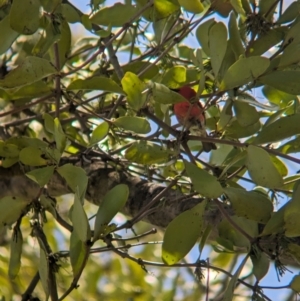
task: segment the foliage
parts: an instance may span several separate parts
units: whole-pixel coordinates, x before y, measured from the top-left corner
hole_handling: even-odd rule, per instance
[[[300,151],[300,112],[298,96],[300,92],[300,28],[300,1],[267,0],[253,1],[138,0],[112,4],[104,0],[90,0],[90,13],[85,14],[67,0],[15,0],[0,2],[1,61],[0,76],[0,135],[1,177],[9,176],[15,166],[20,166],[23,172],[38,188],[36,195],[28,200],[30,187],[20,187],[24,196],[15,196],[13,191],[0,199],[1,257],[0,293],[7,301],[21,294],[23,300],[43,299],[60,300],[98,299],[105,300],[204,300],[205,296],[213,300],[231,300],[238,296],[239,300],[270,300],[259,283],[268,273],[270,263],[274,260],[278,275],[283,276],[287,263],[300,264],[300,247],[299,176],[295,170],[300,162],[296,154]],[[109,190],[99,208],[85,203],[91,184],[84,168],[62,163],[62,158],[72,156],[87,158],[90,153],[117,169],[126,166],[129,173],[166,187],[150,204],[128,222],[117,212],[122,211],[131,193],[124,182]],[[193,86],[206,109],[208,137],[197,137],[178,127],[172,112],[172,105],[183,100],[174,90],[185,85]],[[176,216],[167,228],[162,242],[161,235],[140,221],[152,213],[151,206],[163,206],[164,195],[174,187],[187,196],[200,196],[206,200]],[[54,176],[59,175],[73,195],[64,196],[47,192]],[[300,292],[298,275],[289,278],[290,297]],[[208,155],[202,152],[201,141],[216,143],[218,148]],[[206,217],[217,210],[219,217],[209,223]],[[210,248],[210,259],[203,261],[204,248]],[[191,252],[200,258],[185,257],[196,244],[200,246]],[[268,238],[274,243],[266,247],[260,243]],[[280,198],[288,201],[277,211]],[[132,236],[124,231],[134,226]],[[221,273],[214,278],[208,276],[214,272]],[[77,28],[85,28],[82,34],[77,33]],[[289,260],[285,261],[281,254],[288,255]]]

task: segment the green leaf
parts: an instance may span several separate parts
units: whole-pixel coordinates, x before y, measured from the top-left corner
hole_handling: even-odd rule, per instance
[[[6,196],[0,199],[0,213],[1,211],[0,220],[0,228],[7,225],[10,225],[17,221],[23,213],[26,213],[26,206],[28,205],[28,201],[22,198],[18,197],[8,196]]]
[[[255,134],[259,131],[261,127],[261,123],[259,121],[247,127],[241,126],[237,119],[233,118],[230,123],[226,128],[226,132],[225,133],[227,137],[236,138],[242,138],[251,136]]]
[[[210,55],[209,38],[209,31],[212,26],[216,24],[216,23],[213,18],[212,18],[203,23],[199,26],[198,27],[196,31],[196,36],[200,45],[205,53],[209,56]]]
[[[254,146],[250,145],[247,149],[247,157],[246,164],[249,173],[253,181],[258,185],[270,188],[278,188],[283,185],[283,181],[282,177],[274,165],[269,155],[266,151],[261,148]]]
[[[210,174],[206,171],[198,167],[191,163],[187,162],[185,162],[185,166],[187,174],[190,178],[192,182],[193,186],[193,187],[197,192],[206,197],[211,198],[216,198],[220,196],[223,192],[223,189],[220,183],[217,179],[217,178]]]
[[[252,253],[250,256],[253,266],[253,273],[258,281],[260,281],[268,272],[270,264],[270,260],[267,256],[266,254],[259,250],[256,250],[254,254]]]
[[[54,134],[54,127],[55,127],[54,123],[54,119],[50,114],[46,113],[43,115],[44,123],[44,124],[46,131],[50,133],[50,134]]]
[[[49,273],[49,266],[48,257],[45,250],[40,245],[40,253],[39,272],[39,276],[46,296],[45,300],[47,300],[49,295],[49,287],[48,283]]]
[[[299,86],[300,78],[300,72],[298,71],[275,71],[271,73],[263,76],[258,79],[258,82],[263,84],[265,85],[269,85],[277,89],[293,95],[299,95],[300,93],[300,84]]]
[[[3,142],[4,141],[0,141],[0,156],[3,157],[18,157],[19,155],[19,150],[18,146],[14,144],[10,144],[9,141]]]
[[[65,179],[68,185],[74,193],[77,191],[77,186],[79,190],[79,195],[80,197],[84,196],[86,189],[88,181],[88,178],[85,171],[80,167],[74,166],[71,164],[66,164],[57,168],[57,172]]]
[[[297,276],[294,276],[290,284],[291,289],[293,289],[298,295],[300,292],[300,275],[295,275]]]
[[[211,62],[212,67],[215,77],[217,77],[226,53],[227,45],[227,31],[226,27],[222,22],[218,22],[211,27],[209,31],[209,37],[208,41],[210,50]]]
[[[10,280],[14,280],[18,274],[21,266],[21,258],[22,252],[23,238],[22,233],[19,227],[15,227],[13,232],[12,235],[10,243],[10,256],[8,273]]]
[[[38,57],[28,56],[19,66],[7,74],[3,80],[0,80],[0,87],[4,89],[9,89],[24,86],[35,82],[50,75],[57,73],[57,71],[53,65],[47,60]]]
[[[159,72],[159,68],[155,65],[150,62],[134,61],[136,62],[132,62],[123,66],[122,69],[124,73],[130,72],[136,74],[137,74],[146,69],[148,70],[144,72],[143,73],[140,77],[141,80],[151,80],[156,76],[157,76]],[[115,73],[114,72],[113,78],[116,82],[120,82],[119,81]]]
[[[172,14],[178,11],[179,11],[180,7],[178,5],[177,1],[171,1],[159,0],[155,0],[154,3],[156,18],[159,19],[166,18]],[[145,4],[148,3],[147,1]]]
[[[270,19],[270,16],[273,16],[273,13],[276,8],[276,5],[274,5],[277,0],[264,0],[259,2],[259,14],[260,16],[264,16],[267,12]],[[270,8],[272,8],[271,12],[270,9]]]
[[[300,152],[300,138],[299,136],[294,139],[289,141],[280,147],[278,150],[283,153],[288,154],[292,153],[296,153]]]
[[[238,58],[242,55],[243,55],[245,51],[244,50],[243,44],[242,42],[240,33],[238,27],[235,13],[231,13],[230,16],[228,25],[229,35],[229,42],[234,53],[236,58]]]
[[[76,23],[81,21],[80,16],[76,10],[73,6],[67,3],[66,4],[62,3],[61,5],[62,13],[64,17],[68,23]]]
[[[253,56],[246,58],[241,58],[231,66],[229,68],[225,74],[220,86],[220,90],[226,90],[245,85],[255,80],[266,71],[270,64],[270,62],[268,58],[257,56]]]
[[[109,78],[99,76],[95,76],[95,77],[84,79],[78,79],[72,82],[71,83],[67,88],[67,90],[99,90],[111,92],[115,93],[124,94],[124,92],[122,89],[116,82]]]
[[[110,190],[105,196],[100,206],[96,215],[94,230],[94,241],[98,239],[102,235],[105,228],[108,224],[113,218],[124,206],[128,198],[129,194],[129,190],[127,185],[123,184],[119,184]]]
[[[39,184],[40,187],[43,187],[48,183],[52,176],[54,172],[55,167],[53,166],[46,166],[48,167],[39,168],[32,170],[26,173],[26,176],[38,184]]]
[[[44,194],[42,194],[39,200],[42,207],[44,209],[51,213],[55,219],[57,219],[56,204],[56,203],[55,199],[51,198],[52,197],[47,196]]]
[[[229,187],[224,189],[224,191],[229,198],[230,202],[235,213],[238,216],[244,217],[248,219],[256,221],[263,224],[268,222],[270,218],[273,211],[273,205],[269,199],[264,194],[254,191],[246,191],[246,190]]]
[[[203,223],[203,216],[206,205],[206,201],[205,200],[191,209],[186,211],[182,213],[173,220],[169,224],[165,232],[162,248],[162,259],[166,264],[171,265],[176,263],[186,256],[186,255],[191,249],[195,244],[197,240],[200,236],[202,231]]]
[[[178,2],[185,10],[195,14],[199,14],[200,13],[204,10],[204,6],[203,5],[200,1],[201,0],[178,0]]]
[[[174,104],[178,102],[186,101],[186,99],[180,94],[176,92],[170,90],[169,88],[162,84],[156,83],[154,83],[152,87],[152,94],[154,101],[163,104]]]
[[[300,236],[300,181],[297,181],[293,189],[293,195],[292,200],[288,202],[286,207],[284,211],[284,223],[285,235],[288,237],[295,237]]]
[[[62,20],[60,27],[60,31],[61,33],[59,41],[57,43],[58,53],[60,66],[60,70],[62,69],[66,62],[69,55],[71,45],[71,41],[72,39],[70,27],[67,21],[66,20]],[[56,54],[54,50],[54,47],[50,47],[49,52],[51,59],[52,64],[55,64],[56,60]]]
[[[278,233],[283,232],[284,222],[284,213],[288,203],[283,206],[276,212],[273,213],[273,214],[265,226],[262,233],[259,235],[262,236],[269,235]]]
[[[282,40],[284,36],[284,31],[280,28],[275,28],[277,29],[272,29],[261,35],[256,39],[254,41],[249,50],[249,55],[254,56],[262,55],[270,49],[282,41]]]
[[[217,124],[218,131],[219,130],[221,130],[225,128],[229,123],[232,118],[233,112],[232,114],[232,109],[233,103],[231,99],[229,98],[228,98],[225,103],[221,111],[219,120]]]
[[[19,99],[22,101],[23,98],[32,98],[41,97],[45,95],[46,94],[50,95],[50,94],[52,91],[52,87],[46,83],[42,80],[41,80],[28,85],[24,86],[19,89],[16,90],[18,91],[13,90],[7,91],[9,92],[14,91],[14,93],[12,93],[12,97],[15,99]]]
[[[29,146],[22,149],[19,154],[19,160],[24,164],[30,166],[44,166],[48,164],[48,161],[44,159],[44,152],[40,149],[36,147],[32,146]]]
[[[271,102],[278,105],[282,110],[284,110],[288,107],[291,102],[290,101],[295,99],[297,97],[294,95],[292,95],[276,89],[267,85],[263,87],[262,91],[264,96]],[[279,109],[275,110],[278,111]],[[282,113],[281,111],[281,113],[280,116]]]
[[[6,143],[13,144],[14,144],[20,148],[21,149],[28,146],[32,146],[34,147],[43,149],[47,147],[48,144],[40,139],[36,138],[27,137],[23,136],[24,137],[12,137],[7,140]]]
[[[3,18],[0,22],[1,41],[0,46],[0,54],[2,54],[6,52],[11,46],[12,44],[16,39],[19,35],[19,33],[10,28],[10,18],[8,14],[7,16]]]
[[[161,82],[164,85],[170,88],[171,89],[176,89],[182,86],[186,81],[186,68],[183,66],[174,66],[167,70],[167,71],[164,75]]]
[[[123,24],[129,21],[137,12],[138,8],[132,5],[126,5],[119,3],[117,3],[110,7],[107,7],[107,6],[101,9],[97,12],[90,18],[91,22],[96,24],[103,25],[107,26],[110,25],[114,27],[119,27],[123,26]]]
[[[237,100],[238,101],[234,101],[233,107],[234,107],[235,112],[238,123],[242,126],[245,127],[252,125],[258,122],[259,120],[259,115],[255,108],[252,106],[244,102],[241,102]]]
[[[21,34],[28,35],[35,33],[39,27],[39,20],[40,0],[14,0],[10,12],[10,25],[13,30]]]
[[[299,53],[300,47],[299,42],[297,43],[292,43],[287,46],[280,57],[280,62],[279,60],[278,68],[282,67],[285,68],[290,65],[298,63],[300,59],[300,55]]]
[[[300,261],[300,246],[296,244],[292,243],[289,243],[288,246],[288,251],[292,256],[298,263],[299,265]]]
[[[300,9],[300,3],[297,1],[295,1],[290,4],[280,16],[276,22],[277,24],[281,24],[286,23],[293,21],[296,17],[298,17]]]
[[[109,129],[109,125],[107,122],[103,122],[100,124],[93,130],[89,144],[89,146],[94,146],[92,145],[96,144],[102,140],[107,136]]]
[[[126,130],[131,131],[135,133],[142,134],[146,134],[150,132],[151,130],[150,124],[149,123],[145,118],[130,116],[124,116],[117,119],[113,122],[115,126],[120,127]]]
[[[141,141],[133,143],[126,151],[125,154],[125,158],[128,160],[141,164],[148,165],[161,163],[166,162],[168,161],[170,156],[173,152],[171,150],[165,149],[163,147],[148,141]]]
[[[40,39],[37,42],[32,50],[32,54],[36,56],[43,57],[47,52],[52,45],[59,40],[61,36],[60,31],[61,30],[57,30],[57,28],[52,21],[47,21],[49,20],[45,17],[44,17],[46,21],[48,24],[44,30],[44,32],[40,35]]]
[[[226,219],[223,219],[218,226],[218,230],[220,238],[225,242],[232,245],[232,249],[235,250],[246,252],[250,249],[251,245],[250,241],[237,229]],[[234,216],[230,216],[231,220],[240,228],[244,230],[246,233],[252,237],[256,237],[258,234],[258,227],[257,222],[242,217]]]
[[[87,251],[87,248],[86,243],[81,240],[80,239],[78,235],[77,231],[72,231],[70,239],[70,259],[73,273],[73,277],[75,277],[80,271],[85,259]]]
[[[74,230],[75,231],[76,231],[79,238],[82,242],[86,242],[90,240],[91,236],[91,232],[90,227],[87,216],[83,208],[82,202],[81,199],[82,197],[78,186],[74,195],[74,203],[71,212],[71,218]]]
[[[262,128],[262,130],[255,139],[254,142],[256,144],[262,144],[279,141],[290,137],[295,135],[300,134],[300,114],[295,114],[293,115],[285,116]]]
[[[244,268],[245,265],[248,259],[248,256],[246,256],[240,264],[238,268],[231,279],[230,280],[226,289],[223,296],[222,301],[232,301],[234,298],[234,291],[237,285],[237,282],[239,278],[240,274]]]
[[[138,76],[133,73],[127,71],[121,81],[123,89],[127,95],[128,102],[131,107],[136,110],[139,110],[144,104],[145,100],[142,94],[143,91],[145,90],[146,86],[138,77]]]
[[[63,153],[66,147],[67,141],[66,137],[62,128],[60,122],[58,118],[55,118],[54,121],[54,137],[56,145],[56,147],[61,154]]]
[[[270,157],[273,163],[278,171],[282,177],[286,177],[288,175],[288,171],[287,167],[283,162],[283,161],[276,157],[271,155]]]
[[[268,110],[269,111],[276,111],[276,113],[279,109],[279,106],[272,103],[264,104],[259,102],[251,95],[247,93],[240,93],[235,99],[235,101],[239,101],[240,102],[249,104],[254,106],[257,107]]]

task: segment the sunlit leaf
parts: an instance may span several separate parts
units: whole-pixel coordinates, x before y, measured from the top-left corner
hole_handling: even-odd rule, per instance
[[[200,0],[178,0],[179,4],[186,10],[192,13],[196,14],[201,13],[204,9],[204,7]]]
[[[109,130],[109,125],[107,122],[103,122],[100,124],[93,130],[89,144],[91,146],[99,142],[104,139],[107,135]]]
[[[138,76],[133,73],[127,71],[121,81],[123,89],[127,95],[128,102],[130,106],[136,110],[139,110],[144,104],[145,99],[144,98],[142,94],[143,91],[145,90],[146,86],[138,77]]]
[[[171,89],[176,89],[182,86],[186,81],[186,68],[183,66],[174,66],[167,71],[163,77],[161,83],[165,85]]]

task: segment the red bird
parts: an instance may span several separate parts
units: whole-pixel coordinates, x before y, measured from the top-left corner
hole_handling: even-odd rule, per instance
[[[195,102],[191,101],[196,97],[196,92],[188,86],[184,86],[176,90],[175,90],[188,100],[174,104],[174,112],[177,119],[180,124],[184,126],[184,128],[189,130],[196,135],[204,137],[208,137],[205,128],[205,121],[206,123],[205,114],[202,106],[199,101]],[[209,152],[213,149],[216,149],[216,145],[212,143],[208,142],[202,142],[204,152]]]

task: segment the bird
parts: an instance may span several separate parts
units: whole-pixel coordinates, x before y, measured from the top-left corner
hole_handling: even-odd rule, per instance
[[[195,90],[188,86],[184,86],[174,90],[183,96],[187,100],[181,102],[175,103],[173,107],[174,113],[178,121],[183,127],[191,132],[191,133],[201,137],[208,137],[207,133],[205,129],[205,125],[206,121],[205,114],[203,107],[199,101],[194,101],[197,94]],[[216,144],[209,142],[202,142],[204,152],[209,152],[213,149],[216,149]]]

